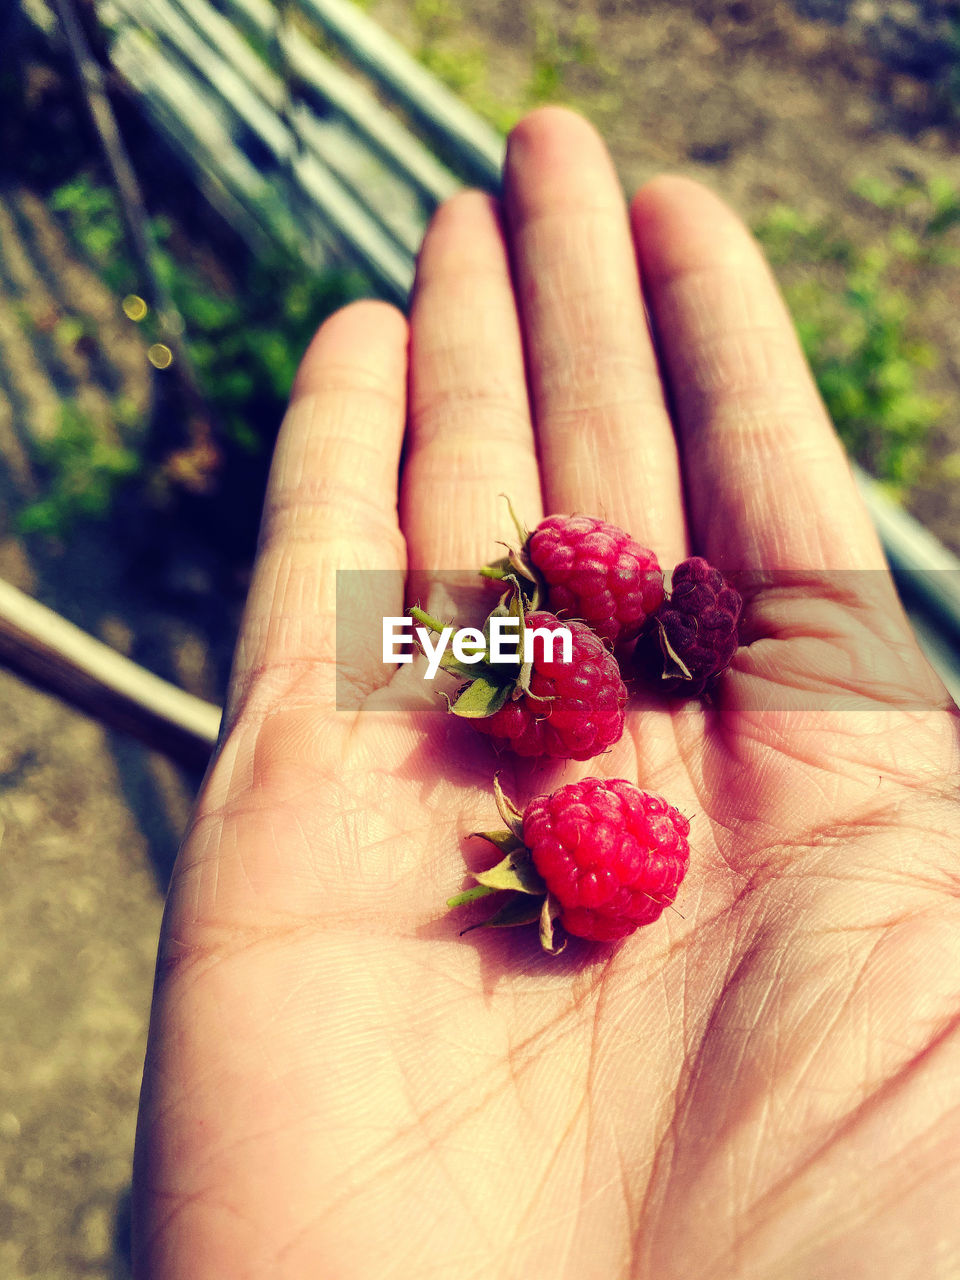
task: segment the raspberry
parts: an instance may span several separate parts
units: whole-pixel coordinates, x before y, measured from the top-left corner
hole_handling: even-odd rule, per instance
[[[663,798],[643,791],[626,780],[587,778],[533,799],[521,816],[494,780],[498,806],[509,831],[483,834],[506,855],[494,868],[474,875],[479,885],[448,901],[454,907],[502,889],[512,895],[486,923],[493,926],[523,924],[539,918],[543,948],[554,953],[563,947],[566,933],[599,942],[615,941],[656,920],[674,899],[689,864],[689,821]]]
[[[588,778],[531,801],[523,814],[523,837],[537,871],[561,908],[559,919],[566,932],[597,941],[614,941],[657,919],[668,904],[672,902],[689,863],[688,820],[662,798],[642,791],[624,779],[603,780]]]
[[[606,750],[621,738],[628,693],[614,655],[582,621],[561,621],[556,615],[540,610],[526,613],[519,578],[510,574],[506,593],[487,621],[477,661],[468,665],[447,654],[440,661],[440,666],[466,679],[449,709],[519,755],[586,760]],[[495,659],[492,629],[495,618],[516,627],[510,639],[519,639],[527,632],[570,632],[570,661],[563,661],[565,644],[559,636],[547,647],[549,635],[534,634],[530,662],[521,656]],[[436,633],[443,631],[443,624],[415,606],[410,612],[415,620]]]
[[[552,611],[563,616],[580,619],[611,645],[637,635],[648,617],[663,600],[662,572],[654,553],[641,546],[619,527],[594,517],[553,515],[541,521],[526,543],[526,557],[547,585],[546,603]]]
[[[550,631],[565,627],[571,633],[572,662],[562,663],[559,641],[554,643],[553,661],[546,661],[545,641],[536,637],[528,691],[510,699],[490,716],[472,721],[478,730],[492,736],[521,756],[542,756],[586,760],[606,750],[622,737],[627,692],[614,657],[587,626],[579,622],[562,622],[554,614],[541,611],[526,614],[525,626]]]
[[[636,646],[634,660],[638,674],[663,692],[697,697],[730,665],[739,644],[738,627],[742,604],[740,594],[727,583],[719,571],[701,557],[693,557],[679,564],[673,572],[670,592],[648,622]]]

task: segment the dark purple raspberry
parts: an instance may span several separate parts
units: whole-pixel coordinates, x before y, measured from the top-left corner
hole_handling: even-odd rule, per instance
[[[738,625],[742,607],[741,595],[726,582],[720,572],[701,557],[693,557],[680,563],[673,572],[670,591],[644,628],[636,647],[634,659],[637,672],[648,684],[664,693],[698,697],[731,663],[739,644]]]

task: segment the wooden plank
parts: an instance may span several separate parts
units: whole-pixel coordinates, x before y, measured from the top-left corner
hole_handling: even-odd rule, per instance
[[[858,467],[854,467],[854,474],[895,576],[935,618],[947,641],[954,651],[955,673],[960,678],[960,560],[884,491],[881,485]]]
[[[286,27],[280,22],[277,10],[268,0],[216,0],[216,8],[231,18],[245,31],[265,44],[277,39],[287,70],[304,88],[313,93],[350,125],[361,144],[365,142],[388,165],[415,187],[428,202],[435,205],[453,194],[462,184],[393,114],[381,105],[371,91],[355,77],[339,67],[300,32]],[[190,9],[197,21],[210,28],[207,5],[199,6],[191,0]],[[276,81],[280,97],[270,99],[279,108],[284,93],[280,79]]]
[[[117,0],[129,16],[151,17],[154,31],[166,40],[184,60],[177,63],[180,77],[189,83],[179,101],[207,101],[214,115],[229,110],[256,137],[273,158],[278,178],[289,174],[296,180],[290,219],[295,224],[301,211],[296,189],[305,194],[316,221],[322,219],[392,300],[405,305],[413,277],[413,255],[385,230],[381,219],[360,203],[339,178],[313,154],[294,149],[290,133],[264,102],[248,87],[238,72],[210,49],[175,12],[167,0]],[[138,56],[141,65],[154,64],[153,88],[170,78],[170,53],[143,38],[139,41]],[[180,133],[193,130],[193,112],[181,112]],[[157,73],[157,63],[167,63],[166,76]],[[225,143],[229,151],[240,152],[233,139]],[[143,92],[142,84],[135,81],[132,86]],[[176,109],[176,104],[168,101],[168,108]]]
[[[505,148],[504,139],[413,58],[371,19],[349,0],[291,0],[302,12],[338,43],[348,57],[377,83],[389,90],[400,104],[457,154],[470,181],[492,190],[499,189]]]
[[[230,218],[234,201],[270,241],[295,246],[303,253],[307,247],[287,209],[279,199],[274,187],[237,147],[233,139],[227,113],[222,104],[197,89],[195,80],[164,56],[142,32],[130,26],[117,32],[110,49],[113,64],[135,91],[160,130],[176,148],[190,170],[226,194],[218,203],[224,215]],[[184,114],[181,104],[190,97],[191,111]],[[244,224],[234,223],[242,232]]]
[[[133,734],[146,743],[191,766],[203,766],[218,738],[221,709],[187,693],[136,664],[5,581],[0,581],[0,660],[14,670],[112,726]]]

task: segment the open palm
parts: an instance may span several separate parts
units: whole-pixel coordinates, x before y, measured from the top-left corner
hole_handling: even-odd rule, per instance
[[[456,197],[436,216],[423,246],[410,326],[383,304],[356,304],[326,323],[305,359],[274,461],[257,569],[235,667],[226,734],[177,864],[164,925],[138,1138],[135,1253],[142,1278],[275,1277],[597,1280],[685,1277],[955,1276],[960,1268],[960,1229],[947,1210],[957,1194],[959,1056],[957,722],[903,622],[876,543],[765,266],[741,225],[705,190],[676,178],[651,183],[627,211],[601,142],[577,116],[550,108],[528,117],[511,136],[503,210],[475,192]],[[358,707],[335,710],[336,571],[378,569],[377,611],[398,614],[444,570],[483,564],[510,533],[502,491],[532,524],[546,510],[597,513],[626,527],[670,565],[693,550],[746,577],[745,641],[714,705],[632,706],[622,743],[590,765],[512,764],[466,725],[428,705],[419,671],[383,667],[379,631],[340,648],[338,673]],[[574,942],[559,959],[542,955],[529,931],[472,931],[441,906],[485,855],[464,837],[496,822],[490,783],[497,767],[515,801],[589,773],[625,777],[664,795],[691,817],[691,867],[674,911],[613,949]],[[644,317],[644,299],[660,346],[661,371]]]

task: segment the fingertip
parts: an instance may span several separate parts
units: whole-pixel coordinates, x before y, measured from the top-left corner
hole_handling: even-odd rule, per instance
[[[362,299],[346,305],[324,320],[314,335],[302,358],[291,389],[291,401],[319,391],[326,384],[331,367],[355,370],[360,366],[371,371],[380,371],[385,382],[393,382],[405,366],[408,332],[406,319],[398,308],[387,302],[376,299]]]
[[[698,181],[679,174],[662,174],[650,180],[636,193],[630,204],[630,217],[645,280],[653,284],[667,283],[675,277],[707,267],[721,260],[728,263],[739,258],[761,259],[755,241],[736,212],[716,193]]]
[[[430,278],[440,277],[448,284],[459,281],[475,266],[488,267],[494,263],[506,273],[507,252],[505,244],[499,203],[496,198],[479,190],[466,189],[445,200],[432,215],[418,255],[414,301]]]
[[[605,143],[593,125],[584,117],[569,108],[551,105],[538,108],[527,114],[514,128],[508,138],[504,174],[504,189],[507,206],[516,220],[533,217],[542,212],[561,213],[597,205],[623,208],[622,189]]]
[[[531,109],[511,129],[507,141],[507,157],[509,162],[512,152],[515,159],[527,148],[553,144],[558,138],[566,141],[579,138],[594,145],[604,145],[599,134],[592,124],[581,114],[573,109],[559,104],[548,104]]]
[[[497,198],[486,192],[472,188],[466,188],[445,199],[436,209],[430,219],[426,235],[435,236],[452,226],[458,229],[478,223],[486,224],[497,217],[498,203]]]

